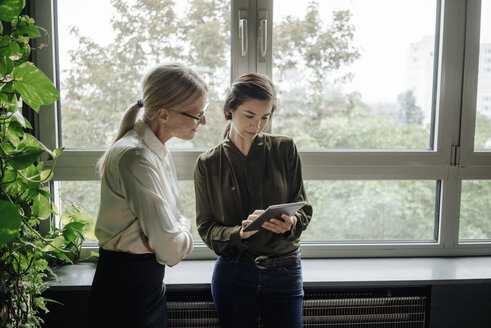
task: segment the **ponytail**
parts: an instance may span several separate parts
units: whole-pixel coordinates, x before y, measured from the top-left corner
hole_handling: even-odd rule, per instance
[[[143,107],[143,103],[142,100],[137,100],[139,101],[127,109],[125,113],[121,122],[119,130],[117,136],[113,142],[113,144],[117,142],[120,139],[129,131],[134,127],[136,120],[138,114],[141,107]],[[97,166],[99,172],[101,176],[104,168],[106,164],[107,156],[109,148],[98,161]]]
[[[140,109],[143,105],[141,100],[138,101],[138,102],[127,109],[125,113],[121,122],[119,130],[117,136],[114,141],[113,144],[123,137],[124,135],[134,127],[136,120],[138,114]]]

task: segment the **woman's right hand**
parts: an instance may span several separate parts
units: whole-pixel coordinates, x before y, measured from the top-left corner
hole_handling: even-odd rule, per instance
[[[248,231],[250,232],[245,232],[242,230],[246,227],[260,215],[266,210],[256,210],[251,214],[249,215],[247,219],[242,221],[242,226],[240,230],[240,238],[242,239],[246,239],[248,238],[259,231],[260,230]]]

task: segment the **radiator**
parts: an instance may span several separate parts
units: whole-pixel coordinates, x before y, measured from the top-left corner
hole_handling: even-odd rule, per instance
[[[304,300],[303,307],[303,319],[304,327],[360,328],[362,327],[385,328],[425,328],[426,296],[412,296],[410,297],[391,297],[369,298],[324,299],[318,299]]]
[[[426,296],[403,296],[401,297],[366,297],[323,299],[304,299],[303,304],[303,327],[353,328],[424,328],[426,317]],[[220,327],[212,301],[169,301],[168,306],[168,327]]]
[[[216,311],[212,301],[169,301],[167,302],[168,320],[168,328],[175,327],[220,327]]]

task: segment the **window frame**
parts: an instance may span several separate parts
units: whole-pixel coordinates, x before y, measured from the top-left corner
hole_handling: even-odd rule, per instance
[[[435,133],[434,150],[319,150],[299,149],[303,165],[304,180],[441,180],[440,210],[438,232],[438,239],[433,242],[406,242],[400,243],[370,242],[353,244],[339,243],[302,243],[302,253],[304,257],[359,257],[491,255],[491,241],[459,242],[459,218],[461,185],[463,179],[491,179],[491,152],[475,152],[473,147],[476,109],[481,0],[441,0],[439,57],[437,70]],[[232,67],[230,79],[249,71],[257,71],[272,76],[272,52],[273,0],[231,0]],[[34,18],[39,26],[43,26],[52,37],[50,46],[41,53],[33,53],[33,61],[59,86],[58,62],[56,58],[57,48],[56,27],[56,0],[30,0]],[[57,162],[53,181],[92,181],[99,180],[95,164],[103,153],[104,149],[65,149]],[[45,106],[36,117],[35,127],[36,135],[48,148],[59,147],[59,129],[60,101],[51,105]],[[195,160],[206,148],[172,149],[178,180],[192,180]],[[263,61],[258,62],[257,35],[259,10],[267,10],[268,48]],[[241,56],[238,29],[239,10],[246,10],[248,22],[248,56]],[[215,258],[214,254],[202,243],[197,243],[190,258],[200,259]],[[85,246],[86,251],[96,248],[95,244]]]

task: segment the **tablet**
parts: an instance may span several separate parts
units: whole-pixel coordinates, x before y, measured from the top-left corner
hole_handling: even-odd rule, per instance
[[[294,203],[289,203],[272,205],[267,208],[259,217],[242,230],[245,232],[263,229],[261,226],[264,222],[272,218],[281,219],[281,214],[286,214],[290,216],[292,215],[306,204],[305,202],[298,202]]]

